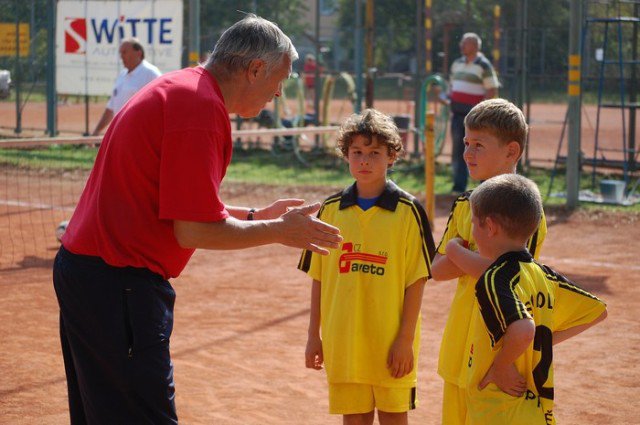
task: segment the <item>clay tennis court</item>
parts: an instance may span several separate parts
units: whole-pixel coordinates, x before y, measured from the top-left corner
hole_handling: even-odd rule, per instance
[[[174,334],[171,341],[175,370],[178,413],[181,423],[263,425],[340,423],[340,419],[327,414],[327,393],[324,373],[303,368],[308,315],[309,279],[296,269],[299,252],[286,247],[270,246],[245,251],[197,252],[183,274],[172,282],[177,294]],[[609,317],[603,324],[558,346],[555,351],[556,415],[560,424],[637,424],[637,394],[640,387],[640,323],[636,317],[640,309],[640,261],[640,213],[606,213],[580,212],[570,215],[560,209],[548,209],[549,233],[542,252],[542,259],[609,303]],[[3,325],[2,350],[0,354],[0,424],[68,424],[65,377],[58,337],[58,311],[51,281],[52,259],[58,246],[54,236],[56,222],[70,216],[87,174],[29,173],[1,169],[0,198],[19,201],[0,206],[0,260],[11,257],[12,265],[0,269],[0,319]],[[409,415],[412,424],[440,424],[441,381],[436,372],[439,344],[455,282],[430,282],[425,291],[422,313],[422,351],[419,358],[419,407]],[[338,188],[286,187],[224,183],[223,198],[228,204],[262,206],[279,197],[301,197],[311,201],[322,200]],[[554,158],[565,107],[541,108],[533,115],[532,158]],[[440,239],[453,198],[441,195],[437,201],[434,237]],[[84,110],[72,105],[76,114],[65,115],[65,128],[83,129],[78,120]],[[533,146],[548,146],[544,152]],[[18,227],[30,229],[16,234]]]
[[[175,328],[171,343],[175,368],[178,415],[183,424],[315,424],[338,423],[340,419],[328,416],[325,374],[303,368],[307,326],[309,281],[296,267],[299,252],[286,247],[270,246],[245,251],[223,252],[198,251],[180,278],[172,281],[177,293]],[[548,212],[549,234],[541,258],[608,302],[609,318],[601,325],[555,349],[556,413],[560,424],[638,424],[636,395],[640,378],[637,362],[640,345],[640,323],[635,316],[640,309],[640,265],[637,260],[640,218],[637,214],[602,213],[597,215],[581,212],[571,215],[552,211]],[[0,271],[0,316],[3,326],[3,342],[0,357],[0,424],[68,424],[65,377],[58,337],[58,310],[50,278],[52,258],[57,248],[52,226],[49,234],[32,236],[47,239],[46,248],[36,254],[13,252],[25,258],[19,265]],[[441,379],[435,374],[439,342],[455,282],[430,282],[425,292],[423,306],[422,348],[419,360],[419,408],[409,416],[413,424],[440,424]],[[277,197],[303,197],[311,201],[320,200],[336,188],[275,187],[225,183],[223,196],[229,204],[262,205]],[[451,197],[439,197],[435,233],[437,240],[443,231]],[[0,223],[25,213],[14,207],[2,211]],[[69,185],[65,190],[82,187],[80,182]],[[52,189],[60,183],[58,179],[49,183]]]

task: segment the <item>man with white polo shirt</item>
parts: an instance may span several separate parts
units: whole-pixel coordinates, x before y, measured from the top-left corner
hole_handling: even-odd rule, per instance
[[[496,97],[500,84],[492,64],[480,51],[482,42],[479,36],[474,33],[465,33],[460,42],[460,48],[462,55],[452,63],[450,75],[450,89],[449,97],[452,114],[451,128],[452,142],[452,156],[453,184],[452,193],[460,194],[466,191],[468,176],[468,171],[463,156],[465,147],[464,142],[465,129],[464,124],[464,118],[474,106],[486,99]]]
[[[159,69],[144,59],[145,56],[144,49],[138,39],[132,37],[124,39],[121,43],[119,50],[120,55],[124,68],[117,77],[114,89],[111,97],[101,118],[92,134],[94,136],[99,135],[103,129],[107,127],[114,117],[132,96],[148,83],[162,74]]]

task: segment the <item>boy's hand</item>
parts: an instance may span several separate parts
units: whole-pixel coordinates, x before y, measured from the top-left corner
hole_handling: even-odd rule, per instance
[[[323,357],[322,342],[320,336],[308,337],[305,353],[305,367],[317,370],[321,370],[323,367]]]
[[[458,245],[466,249],[469,249],[469,242],[459,237],[456,237],[448,241],[446,249],[448,253],[450,247],[454,245]]]
[[[489,383],[493,382],[504,392],[514,397],[519,397],[523,395],[527,388],[525,379],[521,376],[513,363],[512,363],[502,368],[498,368],[494,363],[490,368],[478,385],[478,390],[483,390]]]
[[[391,346],[388,357],[387,366],[389,368],[391,376],[397,379],[409,374],[413,369],[414,364],[413,349],[413,341],[411,340],[398,337]]]

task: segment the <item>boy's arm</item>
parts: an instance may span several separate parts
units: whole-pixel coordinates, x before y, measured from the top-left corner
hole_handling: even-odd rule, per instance
[[[515,397],[520,397],[526,390],[526,381],[518,372],[514,364],[515,360],[520,357],[532,342],[535,335],[535,325],[532,319],[527,318],[512,322],[507,328],[502,338],[503,343],[502,347],[496,356],[491,366],[479,384],[479,389],[482,390],[491,382],[495,383],[503,392]]]
[[[395,378],[400,378],[408,374],[413,370],[414,364],[413,342],[414,342],[415,331],[421,307],[424,287],[426,279],[421,278],[405,289],[404,304],[401,323],[399,331],[390,349],[387,364],[391,375]]]
[[[607,316],[607,311],[605,310],[599,317],[592,321],[592,322],[575,326],[561,331],[557,331],[553,333],[553,345],[558,344],[568,339],[581,333],[604,320]]]
[[[432,276],[434,280],[442,281],[445,280],[451,280],[460,277],[465,273],[459,268],[451,261],[449,259],[447,255],[443,255],[437,252],[432,263]]]
[[[323,361],[322,341],[320,335],[320,322],[321,314],[320,310],[321,292],[321,282],[314,279],[312,284],[310,310],[308,334],[308,338],[305,353],[305,364],[306,368],[310,368],[318,370],[322,369]]]
[[[446,244],[447,256],[451,263],[465,274],[472,276],[475,279],[479,279],[492,263],[490,259],[481,256],[476,252],[470,250],[465,246],[465,242],[460,238],[453,238]]]

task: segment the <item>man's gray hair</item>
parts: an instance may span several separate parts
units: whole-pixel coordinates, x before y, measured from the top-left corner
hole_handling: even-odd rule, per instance
[[[477,45],[479,51],[482,47],[482,41],[480,37],[475,33],[471,32],[470,32],[463,34],[461,41],[462,42],[468,39],[474,39]]]
[[[280,63],[284,54],[288,55],[293,63],[298,58],[298,54],[289,37],[284,34],[276,24],[253,14],[248,14],[245,18],[228,28],[222,35],[216,44],[212,53],[204,64],[205,68],[210,68],[214,65],[221,67],[232,73],[247,69],[252,60],[261,59],[265,61],[268,73]]]

